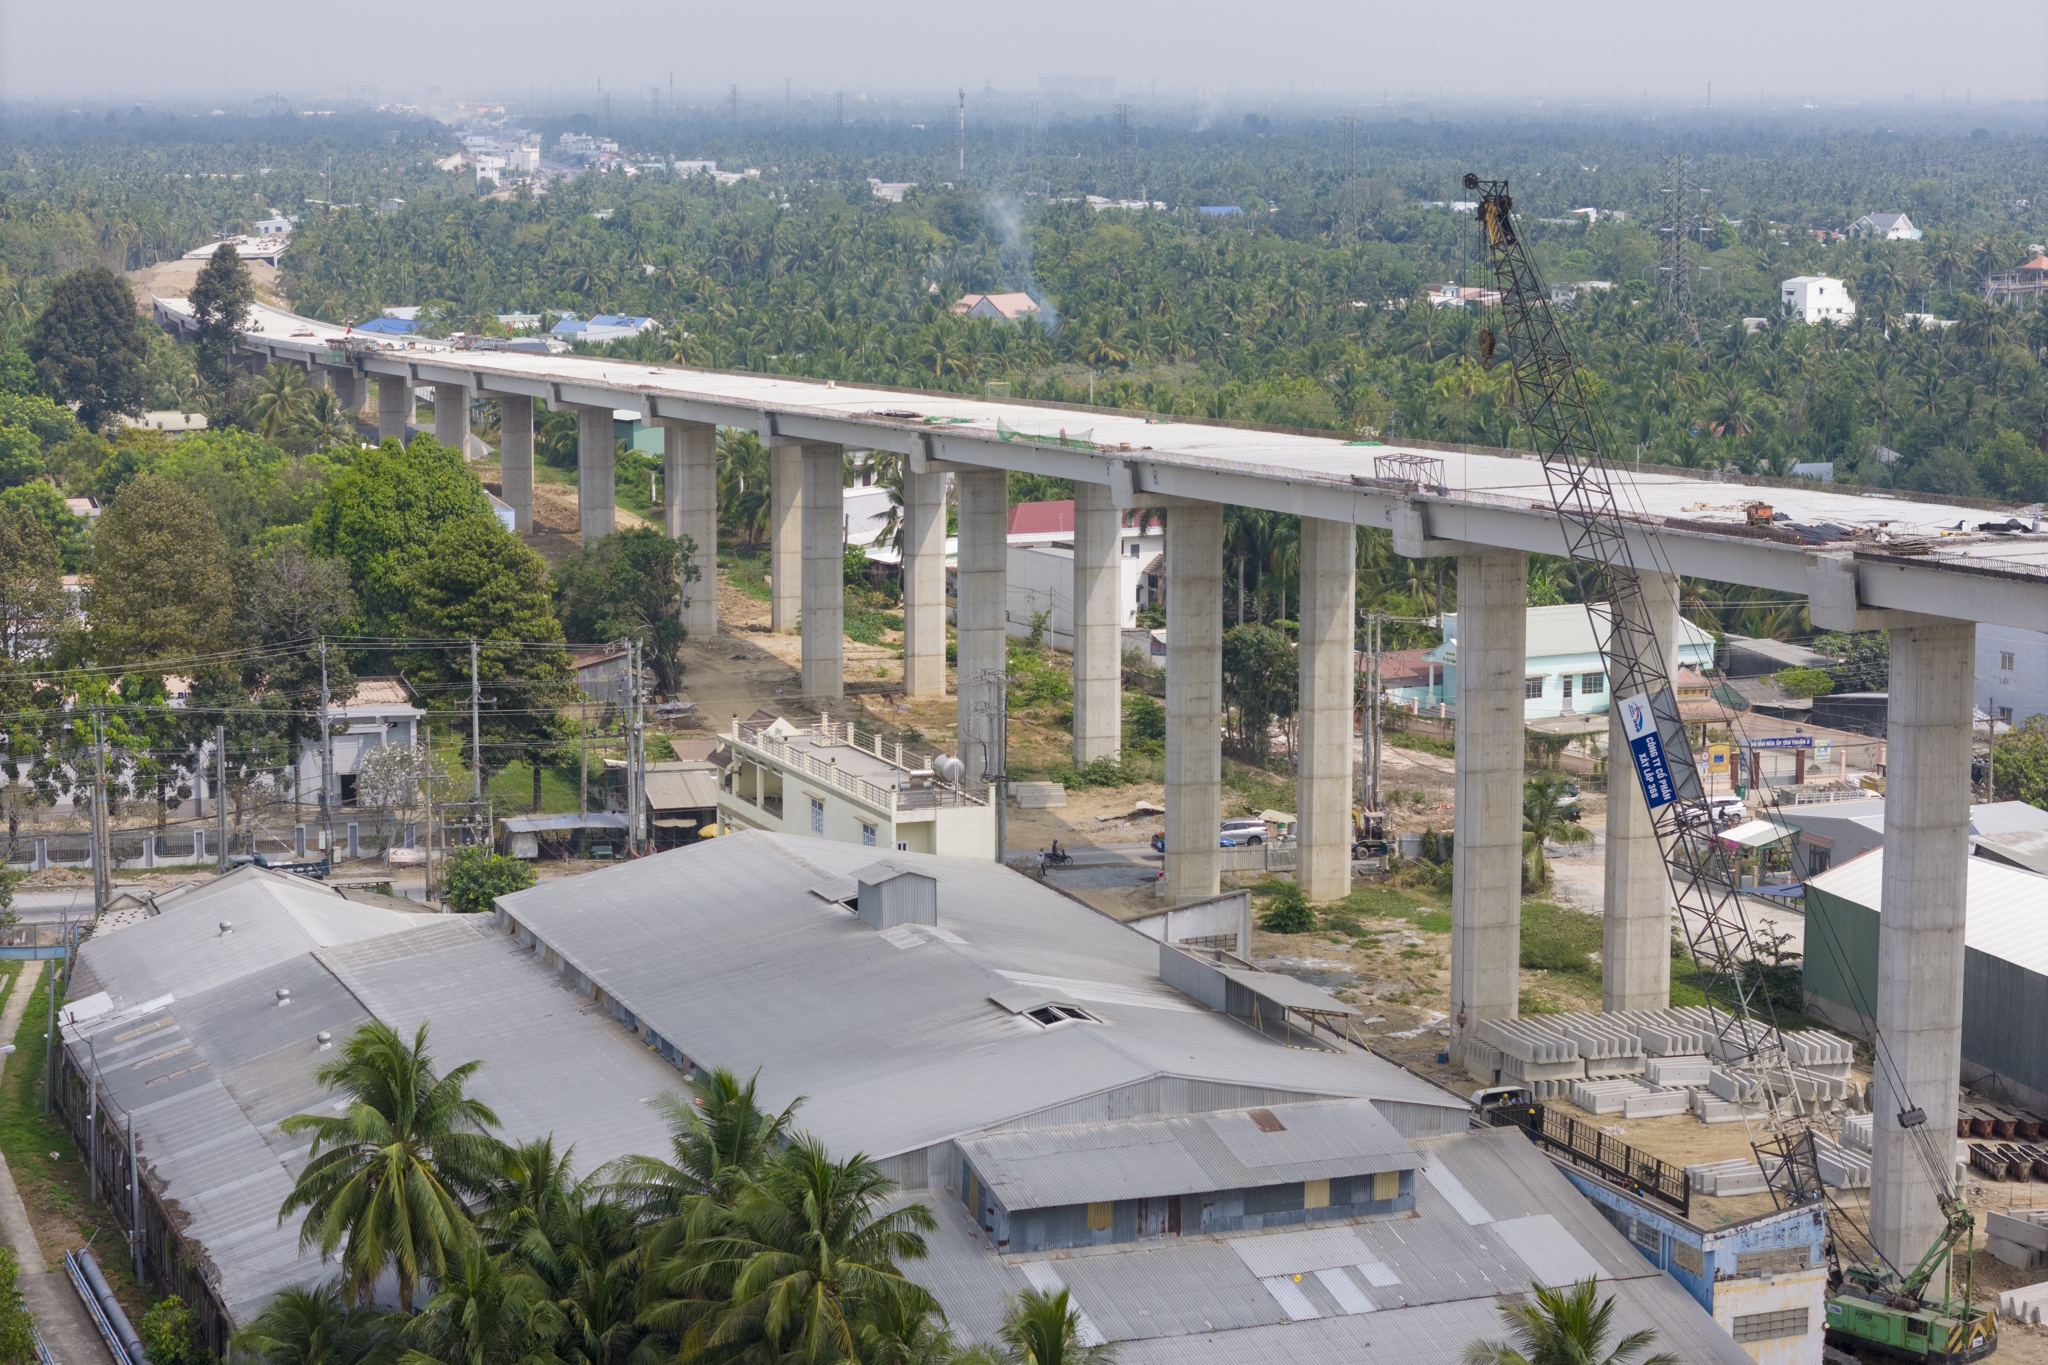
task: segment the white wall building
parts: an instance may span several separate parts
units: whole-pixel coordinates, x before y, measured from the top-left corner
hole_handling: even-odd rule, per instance
[[[2048,715],[2048,633],[1994,625],[1979,625],[1976,638],[1975,709],[2001,724],[2019,724],[2032,715]]]
[[[1036,613],[1048,612],[1045,640],[1055,648],[1071,652],[1074,641],[1073,598],[1074,510],[1070,500],[1020,504],[1009,511],[1008,618],[1010,635],[1025,636]],[[1157,563],[1164,549],[1164,528],[1160,523],[1140,524],[1138,514],[1126,512],[1119,548],[1119,629],[1134,629],[1138,608],[1151,600],[1163,568]]]
[[[988,860],[995,858],[995,812],[985,798],[939,780],[933,770],[935,756],[914,752],[826,715],[806,729],[764,710],[735,723],[722,739],[730,753],[719,795],[718,820],[727,830],[752,829],[803,835],[882,849]]]
[[[1805,323],[1849,323],[1856,316],[1856,306],[1843,281],[1837,278],[1822,276],[1798,276],[1785,280],[1781,286],[1781,301],[1788,316]]]
[[[355,804],[355,776],[369,751],[384,744],[412,745],[418,742],[418,726],[425,713],[417,704],[409,686],[399,677],[368,677],[358,679],[353,695],[329,708],[336,727],[331,743],[339,806]],[[306,801],[316,800],[323,786],[324,753],[318,736],[303,739],[298,759],[300,789]]]
[[[1902,213],[1873,213],[1864,215],[1849,226],[1845,235],[1852,236],[1871,236],[1889,240],[1920,240],[1923,235],[1922,230],[1915,226],[1907,215]]]

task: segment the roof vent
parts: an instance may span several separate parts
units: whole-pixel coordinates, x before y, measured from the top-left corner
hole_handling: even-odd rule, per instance
[[[232,934],[233,930],[233,923],[229,920],[221,920],[219,923],[219,931],[221,936],[228,936]]]
[[[885,860],[855,872],[852,876],[857,885],[856,911],[862,921],[875,929],[884,930],[906,924],[937,925],[937,881],[933,878]]]
[[[321,1030],[316,1035],[317,1050],[322,1051],[330,1050],[332,1043],[332,1032]]]
[[[287,1006],[290,1002],[291,991],[287,988],[278,988],[275,993],[276,1000],[279,1007]]]

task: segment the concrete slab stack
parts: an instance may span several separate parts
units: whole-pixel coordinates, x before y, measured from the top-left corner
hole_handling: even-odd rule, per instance
[[[1989,1211],[1986,1216],[1987,1250],[2001,1261],[2017,1269],[2030,1270],[2048,1266],[2048,1209],[2012,1209],[2004,1211]],[[2007,1311],[2001,1301],[2001,1312]]]

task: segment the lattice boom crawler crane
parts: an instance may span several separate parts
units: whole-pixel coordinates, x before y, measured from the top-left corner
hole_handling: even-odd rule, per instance
[[[1750,1143],[1780,1207],[1825,1201],[1815,1149],[1816,1116],[1801,1094],[1758,975],[1743,969],[1755,956],[1739,894],[1714,846],[1716,828],[1642,585],[1637,553],[1655,556],[1654,531],[1645,520],[1628,514],[1595,438],[1583,386],[1515,224],[1507,184],[1467,174],[1464,185],[1479,193],[1477,214],[1497,291],[1504,335],[1482,332],[1480,357],[1487,366],[1508,360],[1512,402],[1534,436],[1570,555],[1596,567],[1587,603],[1637,777],[1644,794],[1689,948],[1707,975],[1718,1061],[1734,1078],[1746,1112],[1754,1112]],[[1956,1298],[1951,1253],[1959,1241],[1967,1250],[1972,1216],[1950,1186],[1945,1165],[1934,1164],[1948,1226],[1911,1272],[1901,1273],[1878,1258],[1836,1273],[1827,1310],[1829,1337],[1835,1344],[1942,1364],[1987,1356],[1996,1346],[1995,1314],[1976,1311],[1967,1288]],[[1937,1271],[1947,1269],[1940,1299],[1926,1297]],[[1901,1097],[1903,1126],[1917,1109]]]

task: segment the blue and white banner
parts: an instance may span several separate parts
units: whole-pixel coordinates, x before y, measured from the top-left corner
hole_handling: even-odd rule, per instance
[[[1618,699],[1623,730],[1629,744],[1638,778],[1648,807],[1653,810],[1672,803],[1676,798],[1673,781],[1656,718],[1647,694]]]

